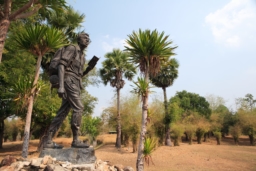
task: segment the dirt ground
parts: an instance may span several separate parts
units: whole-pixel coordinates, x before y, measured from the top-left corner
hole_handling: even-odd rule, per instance
[[[216,171],[256,171],[256,146],[250,146],[248,138],[246,137],[241,138],[239,146],[234,145],[232,138],[228,137],[223,139],[221,145],[216,145],[215,139],[211,138],[201,144],[197,144],[194,142],[191,146],[186,142],[180,143],[180,146],[174,147],[168,147],[162,146],[157,148],[152,154],[153,166],[152,162],[149,166],[145,165],[145,171]],[[115,135],[102,135],[98,138],[103,140],[105,145],[95,149],[96,158],[104,161],[108,161],[113,164],[121,164],[124,166],[131,166],[135,168],[137,153],[132,153],[132,147],[124,147],[119,150],[114,147]],[[12,155],[17,157],[21,156],[22,141],[12,142],[4,143],[3,149],[0,149],[0,161],[7,155]],[[39,154],[35,151],[39,140],[33,140],[30,142],[29,153],[29,158],[36,158]],[[54,140],[68,148],[71,142],[71,138],[58,138]]]

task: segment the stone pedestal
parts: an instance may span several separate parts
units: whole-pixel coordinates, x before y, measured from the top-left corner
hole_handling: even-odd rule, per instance
[[[67,161],[73,164],[87,164],[94,163],[96,160],[94,149],[91,147],[87,148],[75,148],[57,149],[48,149],[46,148],[42,150],[39,157],[41,158],[47,155],[48,155],[54,158],[59,161]]]

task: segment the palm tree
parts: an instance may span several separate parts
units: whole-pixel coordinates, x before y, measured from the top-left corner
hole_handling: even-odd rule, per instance
[[[113,51],[108,53],[105,55],[106,59],[103,63],[102,62],[103,67],[100,71],[100,76],[102,80],[105,85],[109,82],[111,86],[116,88],[117,96],[117,132],[116,147],[119,148],[121,147],[121,127],[120,106],[120,91],[124,86],[125,82],[123,79],[123,75],[126,79],[130,80],[132,79],[136,72],[135,68],[133,64],[127,62],[128,60],[129,54],[126,52],[124,52],[119,49],[113,49]]]
[[[168,116],[167,101],[166,88],[172,85],[173,85],[174,80],[178,77],[178,69],[179,65],[178,61],[174,58],[172,58],[163,65],[161,67],[160,71],[155,77],[151,77],[150,79],[153,85],[154,85],[163,89],[164,98],[165,114],[165,124],[166,124],[165,128],[166,134],[165,141],[165,145],[170,146],[171,146],[170,131],[170,120]]]
[[[44,55],[55,50],[56,49],[61,47],[67,45],[67,42],[66,37],[63,33],[63,32],[57,29],[45,26],[46,25],[29,25],[25,27],[25,29],[20,31],[17,35],[15,39],[17,43],[18,48],[23,49],[28,51],[34,55],[37,56],[37,60],[34,77],[33,82],[33,86],[30,92],[28,99],[28,105],[26,119],[26,123],[24,133],[24,137],[22,153],[22,157],[26,158],[28,154],[28,150],[30,130],[31,119],[34,99],[37,91],[36,86],[38,82],[40,70],[41,62]]]
[[[173,55],[173,50],[176,47],[171,47],[172,41],[167,40],[169,36],[165,36],[163,31],[160,33],[156,30],[152,31],[148,30],[142,31],[140,28],[138,32],[133,31],[132,35],[128,35],[128,39],[126,41],[127,45],[125,50],[129,52],[131,56],[130,62],[137,64],[141,72],[144,76],[144,80],[147,84],[149,81],[149,76],[155,76],[159,72],[162,61],[167,61],[168,57]],[[146,92],[142,99],[142,120],[140,138],[138,152],[136,167],[136,171],[143,171],[144,169],[143,154],[145,137],[146,131],[148,104],[148,91],[144,91]]]

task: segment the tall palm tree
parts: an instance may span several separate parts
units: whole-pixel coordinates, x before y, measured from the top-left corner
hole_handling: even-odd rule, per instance
[[[170,125],[170,120],[168,116],[167,101],[167,99],[166,88],[173,85],[174,80],[178,77],[178,69],[179,65],[178,61],[174,58],[171,59],[161,66],[160,72],[154,77],[151,77],[150,79],[153,85],[154,85],[163,89],[164,98],[165,114],[165,128],[166,134],[165,141],[165,145],[170,146],[171,146],[170,132],[170,128],[169,123]]]
[[[176,47],[171,47],[172,41],[169,41],[168,38],[170,36],[165,36],[163,31],[160,33],[156,30],[151,31],[149,30],[142,31],[140,28],[138,32],[133,31],[133,33],[129,35],[126,41],[127,45],[125,50],[129,52],[131,56],[130,62],[135,63],[139,67],[141,72],[144,76],[144,80],[147,84],[149,81],[149,76],[155,76],[159,72],[162,61],[167,61],[168,57],[173,55],[173,50]],[[136,171],[143,171],[144,169],[143,154],[145,137],[146,133],[147,116],[148,106],[148,91],[144,91],[147,92],[143,95],[142,102],[142,120],[140,138],[138,152],[136,167]]]
[[[102,80],[105,85],[109,82],[111,86],[116,88],[117,96],[117,132],[116,147],[119,148],[121,147],[121,126],[120,107],[120,90],[124,87],[125,81],[123,80],[123,76],[129,80],[131,80],[135,74],[136,72],[135,66],[132,64],[127,62],[128,60],[129,54],[126,52],[124,52],[119,49],[113,49],[113,51],[108,53],[105,55],[106,59],[102,64],[103,69],[100,69],[100,76]]]
[[[15,39],[17,43],[18,48],[23,49],[28,51],[34,55],[37,56],[37,60],[34,77],[33,82],[33,86],[30,92],[30,94],[28,100],[28,105],[26,119],[26,123],[24,133],[24,137],[22,153],[22,157],[26,158],[28,154],[29,137],[30,133],[30,128],[32,112],[34,99],[36,94],[36,85],[38,82],[40,71],[41,62],[44,55],[54,50],[63,46],[67,45],[67,41],[65,36],[62,31],[60,31],[57,29],[45,26],[46,25],[28,25],[22,30],[18,33]]]

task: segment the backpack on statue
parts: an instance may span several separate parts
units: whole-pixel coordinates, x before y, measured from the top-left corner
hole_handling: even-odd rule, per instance
[[[63,54],[65,50],[68,46],[65,46],[61,48],[56,51],[50,62],[49,68],[48,71],[50,78],[49,78],[51,85],[51,89],[54,88],[59,88],[59,82],[58,71],[58,67],[60,60],[61,59]],[[75,49],[74,55],[72,57],[68,63],[68,67],[70,65],[76,56],[76,51]],[[70,45],[75,47],[76,50],[75,45]]]

